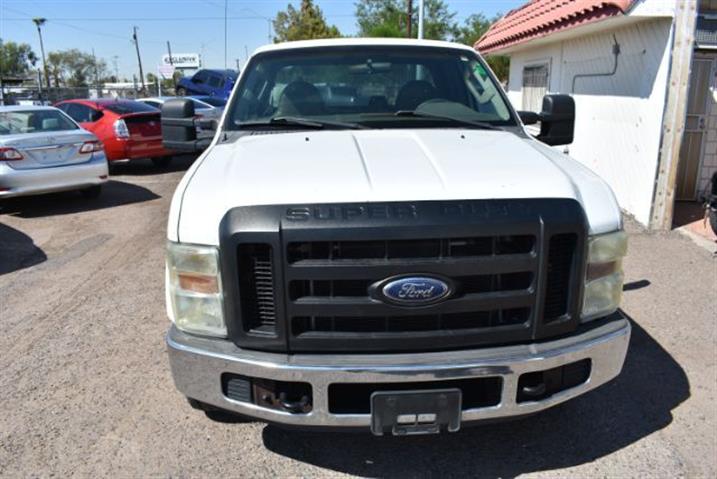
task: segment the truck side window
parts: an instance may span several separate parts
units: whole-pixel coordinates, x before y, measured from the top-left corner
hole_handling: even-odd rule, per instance
[[[202,84],[206,83],[207,79],[207,72],[202,70],[200,70],[192,77],[191,81],[194,83],[198,84]]]
[[[215,75],[210,75],[208,81],[208,86],[215,88],[221,87],[223,83],[223,78],[219,76]]]

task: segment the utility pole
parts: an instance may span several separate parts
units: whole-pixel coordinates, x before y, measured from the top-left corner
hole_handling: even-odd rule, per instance
[[[139,74],[142,86],[141,91],[145,92],[145,81],[142,66],[140,52],[138,42],[137,31],[137,27],[133,25],[133,39],[136,49],[137,56],[138,60],[139,70]]]
[[[171,46],[170,41],[167,41],[167,48],[169,59],[170,65],[174,66],[173,65],[173,60],[171,50]],[[174,71],[172,71],[172,77],[173,85],[176,91],[176,79],[174,73]]]
[[[408,38],[412,38],[412,15],[413,11],[412,6],[412,0],[407,0],[407,36]]]
[[[172,56],[171,47],[170,41],[167,41],[167,49],[169,60],[170,65],[173,65],[173,60]]]
[[[43,65],[47,88],[50,89],[50,78],[48,73],[48,69],[45,54],[43,40],[41,30],[41,26],[45,24],[47,20],[41,17],[37,17],[32,19],[35,24],[37,28],[40,42],[41,52],[43,61]]]
[[[424,0],[419,0],[418,24],[418,38],[423,40],[424,36]]]
[[[97,97],[99,98],[102,96],[101,91],[99,79],[99,75],[97,61],[94,48],[93,46],[92,50],[92,54],[93,62],[95,77],[95,85],[97,92]]]
[[[119,79],[118,60],[118,55],[114,55],[112,58],[116,81],[118,82],[120,81]]]
[[[227,67],[227,47],[228,43],[227,30],[227,24],[228,4],[228,0],[225,0],[224,5],[224,68],[226,71]]]
[[[236,68],[237,72],[240,72],[240,59],[238,58],[235,59],[236,63]]]

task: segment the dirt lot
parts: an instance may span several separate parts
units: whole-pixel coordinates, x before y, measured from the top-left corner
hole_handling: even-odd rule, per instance
[[[0,476],[261,476],[337,475],[342,473],[369,476],[513,476],[580,477],[670,476],[713,477],[717,474],[717,334],[717,260],[678,233],[651,235],[632,227],[624,308],[634,322],[632,343],[623,375],[612,383],[588,395],[532,418],[472,428],[455,435],[402,439],[377,439],[368,435],[303,433],[252,423],[220,422],[191,409],[173,387],[164,346],[163,252],[167,213],[172,193],[190,160],[183,160],[170,171],[158,174],[149,164],[124,167],[109,183],[100,199],[88,202],[75,193],[8,201],[0,209],[0,465]]]

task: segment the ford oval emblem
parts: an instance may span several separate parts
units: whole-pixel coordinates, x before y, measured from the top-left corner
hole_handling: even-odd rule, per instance
[[[379,292],[379,299],[392,303],[400,305],[413,306],[422,306],[432,304],[440,301],[446,298],[451,294],[453,289],[449,281],[438,278],[434,276],[415,275],[390,278],[382,282],[376,290]]]

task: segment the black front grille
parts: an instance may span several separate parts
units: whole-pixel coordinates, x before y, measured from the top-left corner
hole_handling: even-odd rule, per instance
[[[292,349],[310,351],[328,350],[357,352],[387,350],[390,343],[393,350],[436,350],[497,341],[499,335],[509,332],[515,337],[528,339],[533,331],[530,326],[535,300],[534,278],[538,269],[535,234],[438,238],[334,241],[310,242],[289,242],[286,249],[287,315],[289,322],[289,339]],[[409,308],[386,304],[371,297],[369,287],[393,275],[421,273],[439,274],[452,280],[456,287],[452,297],[441,304],[417,308]]]
[[[276,313],[273,272],[273,259],[271,246],[264,244],[243,244],[239,247],[238,258],[238,265],[240,290],[242,295],[241,308],[244,330],[262,333],[275,334]]]
[[[292,281],[289,285],[289,297],[293,301],[315,297],[369,297],[369,288],[377,279],[356,279],[354,280],[300,280]],[[503,291],[524,290],[531,286],[534,276],[532,272],[513,273],[454,277],[458,292],[463,294],[484,293]]]
[[[431,332],[444,332],[448,335],[457,330],[477,330],[502,326],[524,325],[530,319],[530,308],[509,309],[463,313],[385,317],[381,316],[295,317],[292,321],[292,334],[296,337],[306,334],[315,333],[385,333],[389,338],[393,333],[416,332],[422,331]],[[374,338],[380,337],[374,334]]]
[[[529,253],[534,250],[535,238],[529,235],[516,235],[514,236],[490,236],[459,238],[439,238],[412,240],[397,239],[391,240],[295,242],[288,245],[287,257],[289,264],[307,260],[325,260],[329,261],[352,260],[378,260],[432,258],[465,257]]]
[[[546,323],[558,320],[568,314],[571,273],[577,266],[575,262],[575,250],[577,242],[577,235],[573,233],[557,234],[550,238],[548,256],[547,275],[545,299],[543,316]]]
[[[470,202],[426,202],[396,207],[402,216],[392,217],[393,204],[320,206],[321,216],[312,217],[313,207],[256,206],[233,209],[223,223],[222,252],[226,282],[231,282],[232,271],[239,276],[235,288],[226,289],[230,333],[240,347],[293,352],[399,352],[446,350],[526,342],[572,331],[577,327],[586,230],[582,207],[573,200],[495,200]],[[418,307],[403,306],[383,301],[373,292],[384,280],[399,275],[433,275],[452,282],[452,294],[444,301]],[[380,212],[355,220],[356,213]]]

